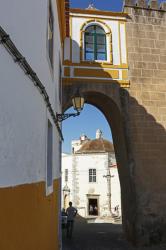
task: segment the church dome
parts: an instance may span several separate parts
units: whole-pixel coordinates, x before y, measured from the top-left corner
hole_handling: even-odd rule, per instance
[[[98,139],[90,140],[83,144],[82,147],[75,153],[78,154],[99,153],[111,152],[114,153],[114,149],[113,144],[109,141],[102,138],[100,138]]]

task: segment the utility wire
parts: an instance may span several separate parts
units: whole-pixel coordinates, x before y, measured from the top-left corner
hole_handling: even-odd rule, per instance
[[[19,65],[27,76],[28,76],[37,88],[44,100],[52,118],[54,122],[60,136],[63,141],[63,136],[56,116],[53,110],[52,106],[50,102],[49,97],[46,90],[44,86],[38,77],[35,71],[33,71],[33,70],[25,58],[19,51],[16,47],[15,45],[10,38],[10,36],[5,32],[1,26],[0,27],[0,44],[2,44],[13,58],[15,60],[13,61],[19,64]]]

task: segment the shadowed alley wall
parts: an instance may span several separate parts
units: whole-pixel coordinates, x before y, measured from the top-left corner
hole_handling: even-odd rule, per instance
[[[135,6],[125,7],[124,11],[129,13],[127,25],[127,40],[130,87],[128,93],[124,91],[122,100],[126,100],[126,105],[128,116],[129,133],[133,160],[133,174],[136,190],[136,243],[147,245],[157,243],[166,240],[166,196],[165,192],[166,180],[166,152],[165,154],[166,146],[166,60],[166,12],[163,10],[157,10],[147,9],[146,3],[144,8]],[[156,2],[155,9],[157,6],[157,1],[153,1]]]

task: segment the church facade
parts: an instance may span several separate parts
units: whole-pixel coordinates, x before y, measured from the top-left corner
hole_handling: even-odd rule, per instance
[[[120,186],[117,167],[113,145],[112,143],[102,138],[102,132],[99,130],[97,130],[95,140],[90,140],[86,135],[82,135],[79,140],[72,141],[72,154],[62,154],[62,207],[66,209],[69,201],[72,201],[74,206],[78,209],[78,214],[83,217],[106,217],[111,216],[114,214],[120,216],[121,214],[121,203]]]

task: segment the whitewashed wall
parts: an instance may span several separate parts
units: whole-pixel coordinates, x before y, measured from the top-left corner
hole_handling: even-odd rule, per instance
[[[61,205],[63,209],[64,206],[64,202],[63,189],[65,186],[67,184],[67,185],[70,189],[69,200],[72,200],[72,155],[68,154],[66,154],[62,153],[62,180],[61,178],[62,182],[62,186],[61,184],[62,191],[61,195],[62,199],[60,200],[62,200]],[[68,174],[69,172],[68,178],[68,182],[66,183],[65,180],[65,169],[68,169]]]
[[[109,160],[107,153],[99,154],[74,155],[66,154],[62,154],[62,189],[65,185],[64,178],[65,169],[68,169],[69,173],[69,180],[67,184],[70,189],[70,199],[73,203],[78,209],[80,215],[84,217],[88,216],[88,198],[87,194],[99,195],[99,209],[100,215],[109,215],[108,206],[108,198],[107,193],[108,195],[107,179],[102,176],[107,175],[108,164]],[[114,207],[119,205],[119,212],[121,212],[121,201],[120,186],[118,172],[117,168],[111,168],[111,175],[115,177],[111,177],[111,192],[112,196],[111,198],[112,208],[112,212],[114,212]],[[95,168],[97,172],[97,183],[89,183],[89,168]],[[75,177],[77,180],[77,185],[74,183],[76,189],[74,192],[73,185],[74,178],[73,175],[76,168]],[[112,157],[112,164],[115,164],[115,159],[116,158]],[[72,165],[75,164],[75,166]]]
[[[111,195],[112,193],[111,198],[112,208],[112,212],[115,213],[114,207],[115,208],[118,204],[119,206],[119,216],[121,213],[121,191],[120,184],[119,180],[118,169],[113,167],[114,168],[110,168],[110,172],[112,177],[111,178],[111,191],[112,189]]]
[[[50,116],[47,110],[43,99],[31,80],[26,76],[22,70],[14,61],[1,44],[0,46],[0,102],[0,179],[0,187],[12,186],[20,184],[36,182],[41,181],[46,179],[46,154],[47,132],[47,120]],[[48,4],[48,0],[21,0],[17,0],[13,1],[9,0],[1,0],[0,17],[0,24],[4,30],[8,33],[18,49],[22,53],[38,76],[41,81],[44,85],[50,97],[50,101],[55,111],[60,112],[59,95],[59,57],[61,54],[61,49],[57,11],[55,1],[52,1],[54,15],[55,35],[54,40],[55,44],[54,55],[54,72],[52,74],[48,59],[47,46],[47,30]],[[54,154],[53,165],[54,179],[60,176],[59,136],[54,125],[54,139],[53,144]]]
[[[123,62],[124,64],[127,63],[127,52],[126,47],[127,49],[126,41],[126,37],[125,24],[121,23],[123,24],[120,24],[120,39],[121,55],[122,64]]]

